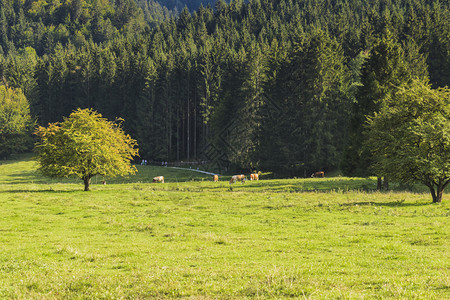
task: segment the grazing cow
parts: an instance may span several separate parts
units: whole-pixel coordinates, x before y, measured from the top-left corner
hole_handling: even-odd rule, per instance
[[[218,182],[219,180],[218,175],[213,175],[213,180],[214,182]]]
[[[155,183],[159,182],[164,183],[164,176],[157,176],[153,178],[153,183]]]
[[[312,178],[323,178],[324,176],[324,172],[322,171],[318,171],[320,172],[316,172],[311,175]]]
[[[102,184],[105,185],[106,185],[106,181],[104,180],[102,180]]]
[[[231,181],[230,179],[230,184],[234,183],[238,181],[241,181],[239,182],[244,183],[246,179],[246,176],[242,174],[240,175],[236,175],[232,176]]]
[[[250,174],[250,180],[259,180],[259,174],[257,173],[252,173],[254,174]]]

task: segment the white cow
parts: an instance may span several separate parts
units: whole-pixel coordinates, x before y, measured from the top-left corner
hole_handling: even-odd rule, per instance
[[[155,183],[159,182],[164,183],[164,176],[157,176],[153,178],[153,183]]]
[[[240,175],[236,175],[232,176],[230,180],[230,184],[234,183],[238,181],[241,181],[239,182],[244,183],[246,179],[246,176],[242,174]]]

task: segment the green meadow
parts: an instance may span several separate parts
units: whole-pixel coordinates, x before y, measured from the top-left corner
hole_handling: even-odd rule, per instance
[[[84,192],[81,179],[46,179],[36,172],[36,163],[30,155],[10,161],[1,161],[0,169],[0,298],[27,299],[147,299],[151,298],[232,299],[252,298],[263,299],[299,298],[308,299],[450,299],[450,230],[449,225],[450,197],[445,195],[442,204],[432,204],[430,195],[419,188],[394,186],[396,191],[383,193],[375,192],[375,179],[336,177],[332,178],[267,180],[230,185],[226,175],[217,183],[212,182],[211,176],[195,172],[152,166],[138,166],[139,172],[133,176],[108,180],[106,185],[101,184],[102,178],[94,178],[90,192]],[[151,184],[152,177],[164,174],[166,184]]]

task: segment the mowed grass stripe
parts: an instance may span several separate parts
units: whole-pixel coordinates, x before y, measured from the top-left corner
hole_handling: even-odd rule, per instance
[[[231,186],[226,182],[194,181],[151,184],[141,179],[124,183],[93,185],[93,192],[83,192],[81,183],[47,182],[31,169],[32,160],[10,163],[24,165],[23,170],[1,166],[0,189],[0,298],[175,298],[308,298],[312,299],[339,298],[355,299],[393,298],[445,299],[450,297],[449,223],[450,209],[446,195],[441,205],[432,204],[428,194],[403,192],[381,193],[363,191],[374,182],[368,179],[298,179],[251,182]],[[22,182],[11,184],[5,169],[23,175]],[[33,184],[24,174],[34,174]],[[344,188],[357,181],[359,186]]]

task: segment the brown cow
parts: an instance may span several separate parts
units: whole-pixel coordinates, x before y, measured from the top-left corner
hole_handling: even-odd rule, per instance
[[[250,174],[250,180],[259,180],[259,174],[257,173],[254,173]]]
[[[324,172],[322,171],[318,171],[320,172],[316,172],[311,175],[312,178],[323,178],[324,176]]]
[[[240,181],[241,183],[245,183],[246,177],[246,176],[242,174],[240,175],[235,175],[231,177],[230,184],[237,182],[235,181]]]
[[[213,175],[213,180],[214,182],[218,182],[219,180],[218,175]]]
[[[164,176],[157,176],[153,178],[153,183],[155,183],[159,182],[164,183]]]

